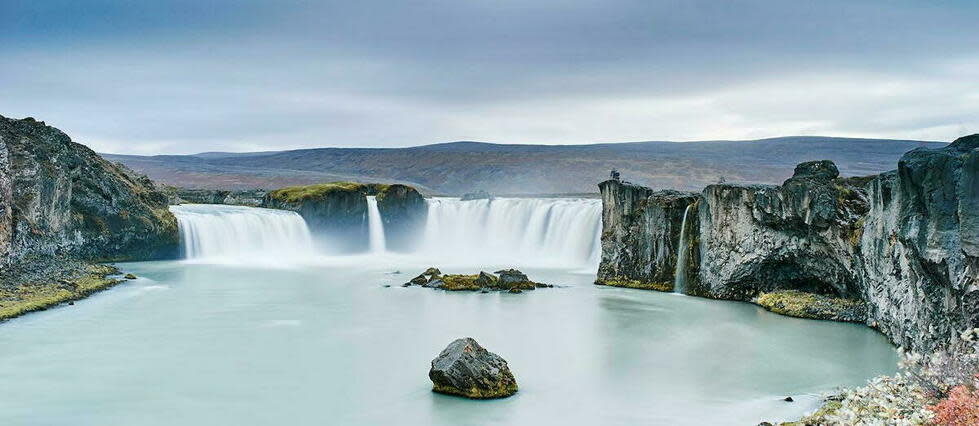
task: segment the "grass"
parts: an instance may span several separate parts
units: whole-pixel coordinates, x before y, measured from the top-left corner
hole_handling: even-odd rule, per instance
[[[670,282],[645,282],[637,280],[621,279],[601,279],[595,281],[595,284],[600,285],[638,289],[649,290],[654,290],[664,292],[672,292],[674,289],[674,283]]]
[[[268,196],[272,199],[280,201],[293,203],[302,201],[313,200],[321,200],[330,194],[339,193],[361,193],[367,195],[382,193],[386,191],[390,185],[386,184],[349,182],[345,181],[334,182],[282,188],[269,192]]]
[[[51,283],[38,284],[32,283],[24,284],[14,287],[6,287],[0,288],[0,320],[10,319],[27,313],[46,309],[62,303],[81,299],[91,294],[108,288],[123,281],[106,277],[119,271],[115,268],[107,265],[90,265],[84,274],[72,280],[55,284]]]
[[[802,318],[852,322],[864,322],[866,315],[866,306],[862,301],[828,296],[803,292],[795,290],[783,290],[767,293],[761,293],[753,302],[769,311],[784,315]]]

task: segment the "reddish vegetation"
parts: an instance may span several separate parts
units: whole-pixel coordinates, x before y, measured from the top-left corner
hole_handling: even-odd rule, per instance
[[[962,384],[953,388],[947,397],[937,404],[927,408],[936,414],[932,421],[935,425],[950,426],[970,426],[979,425],[979,390],[972,390]]]

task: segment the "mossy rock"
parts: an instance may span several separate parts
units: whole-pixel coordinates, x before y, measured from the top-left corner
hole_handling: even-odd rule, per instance
[[[783,290],[774,292],[759,294],[752,302],[772,312],[784,315],[802,318],[850,322],[864,322],[866,318],[866,304],[859,300],[841,298],[792,290]]]
[[[123,281],[106,277],[119,272],[116,268],[106,265],[90,265],[82,274],[71,279],[48,283],[32,283],[24,284],[14,287],[0,287],[0,320],[12,318],[31,312],[44,310],[62,303],[81,299],[91,294],[108,288]]]
[[[476,281],[480,276],[475,274],[470,275],[458,274],[446,274],[441,277],[442,285],[440,288],[450,291],[474,291],[479,290],[482,288]]]
[[[595,281],[595,284],[600,285],[647,290],[652,290],[664,292],[672,292],[674,289],[674,283],[670,282],[645,282],[637,280],[623,279],[600,279]]]
[[[313,200],[321,200],[334,193],[356,193],[371,194],[376,192],[387,186],[382,184],[366,184],[362,183],[341,181],[327,183],[288,187],[275,190],[268,193],[267,198],[282,202],[295,203]]]

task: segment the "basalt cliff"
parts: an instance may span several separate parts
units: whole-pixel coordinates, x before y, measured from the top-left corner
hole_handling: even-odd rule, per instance
[[[368,207],[367,196],[374,196],[382,219],[388,249],[396,251],[410,251],[418,241],[427,216],[427,205],[423,197],[415,188],[400,184],[384,184],[345,182],[328,183],[284,188],[267,193],[260,204],[264,207],[296,211],[304,218],[314,236],[321,242],[321,248],[327,251],[349,252],[367,250],[368,234]]]
[[[108,162],[86,147],[73,141],[63,132],[31,118],[19,120],[0,117],[0,257],[5,265],[42,256],[64,256],[95,261],[137,260],[173,257],[178,243],[177,219],[168,211],[168,197],[146,177],[134,173],[122,166]]]
[[[123,166],[108,162],[86,147],[73,141],[59,130],[31,118],[19,120],[0,117],[0,320],[81,298],[120,282],[115,267],[93,264],[97,262],[169,258],[176,257],[179,237],[176,219],[168,210],[168,196],[145,177],[134,173]]]
[[[814,302],[855,308],[843,318],[863,322],[883,332],[896,344],[918,350],[929,350],[943,344],[958,331],[979,326],[979,135],[972,135],[939,149],[918,148],[903,155],[896,170],[871,177],[842,178],[833,162],[819,161],[798,164],[793,176],[780,185],[711,184],[700,193],[658,191],[614,179],[600,183],[603,206],[602,259],[596,283],[671,291],[722,299],[753,301],[778,312],[804,311],[821,318]],[[821,317],[840,319],[827,313]]]

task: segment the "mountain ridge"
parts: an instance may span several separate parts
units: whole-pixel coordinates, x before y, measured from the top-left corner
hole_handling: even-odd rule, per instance
[[[101,154],[105,158],[122,163],[163,183],[190,188],[231,189],[270,188],[335,180],[352,180],[366,182],[401,182],[413,185],[430,194],[459,194],[481,189],[497,193],[520,194],[549,193],[597,193],[596,183],[604,179],[612,167],[620,170],[625,178],[647,186],[692,190],[723,180],[750,183],[778,183],[791,175],[793,166],[803,161],[829,159],[837,163],[844,175],[868,175],[890,170],[903,153],[918,147],[936,148],[947,144],[943,142],[891,139],[849,138],[815,136],[790,136],[741,141],[725,140],[680,142],[648,141],[570,145],[533,145],[459,141],[399,148],[349,148],[331,147],[238,153],[209,152],[187,155],[160,155],[152,156]]]

